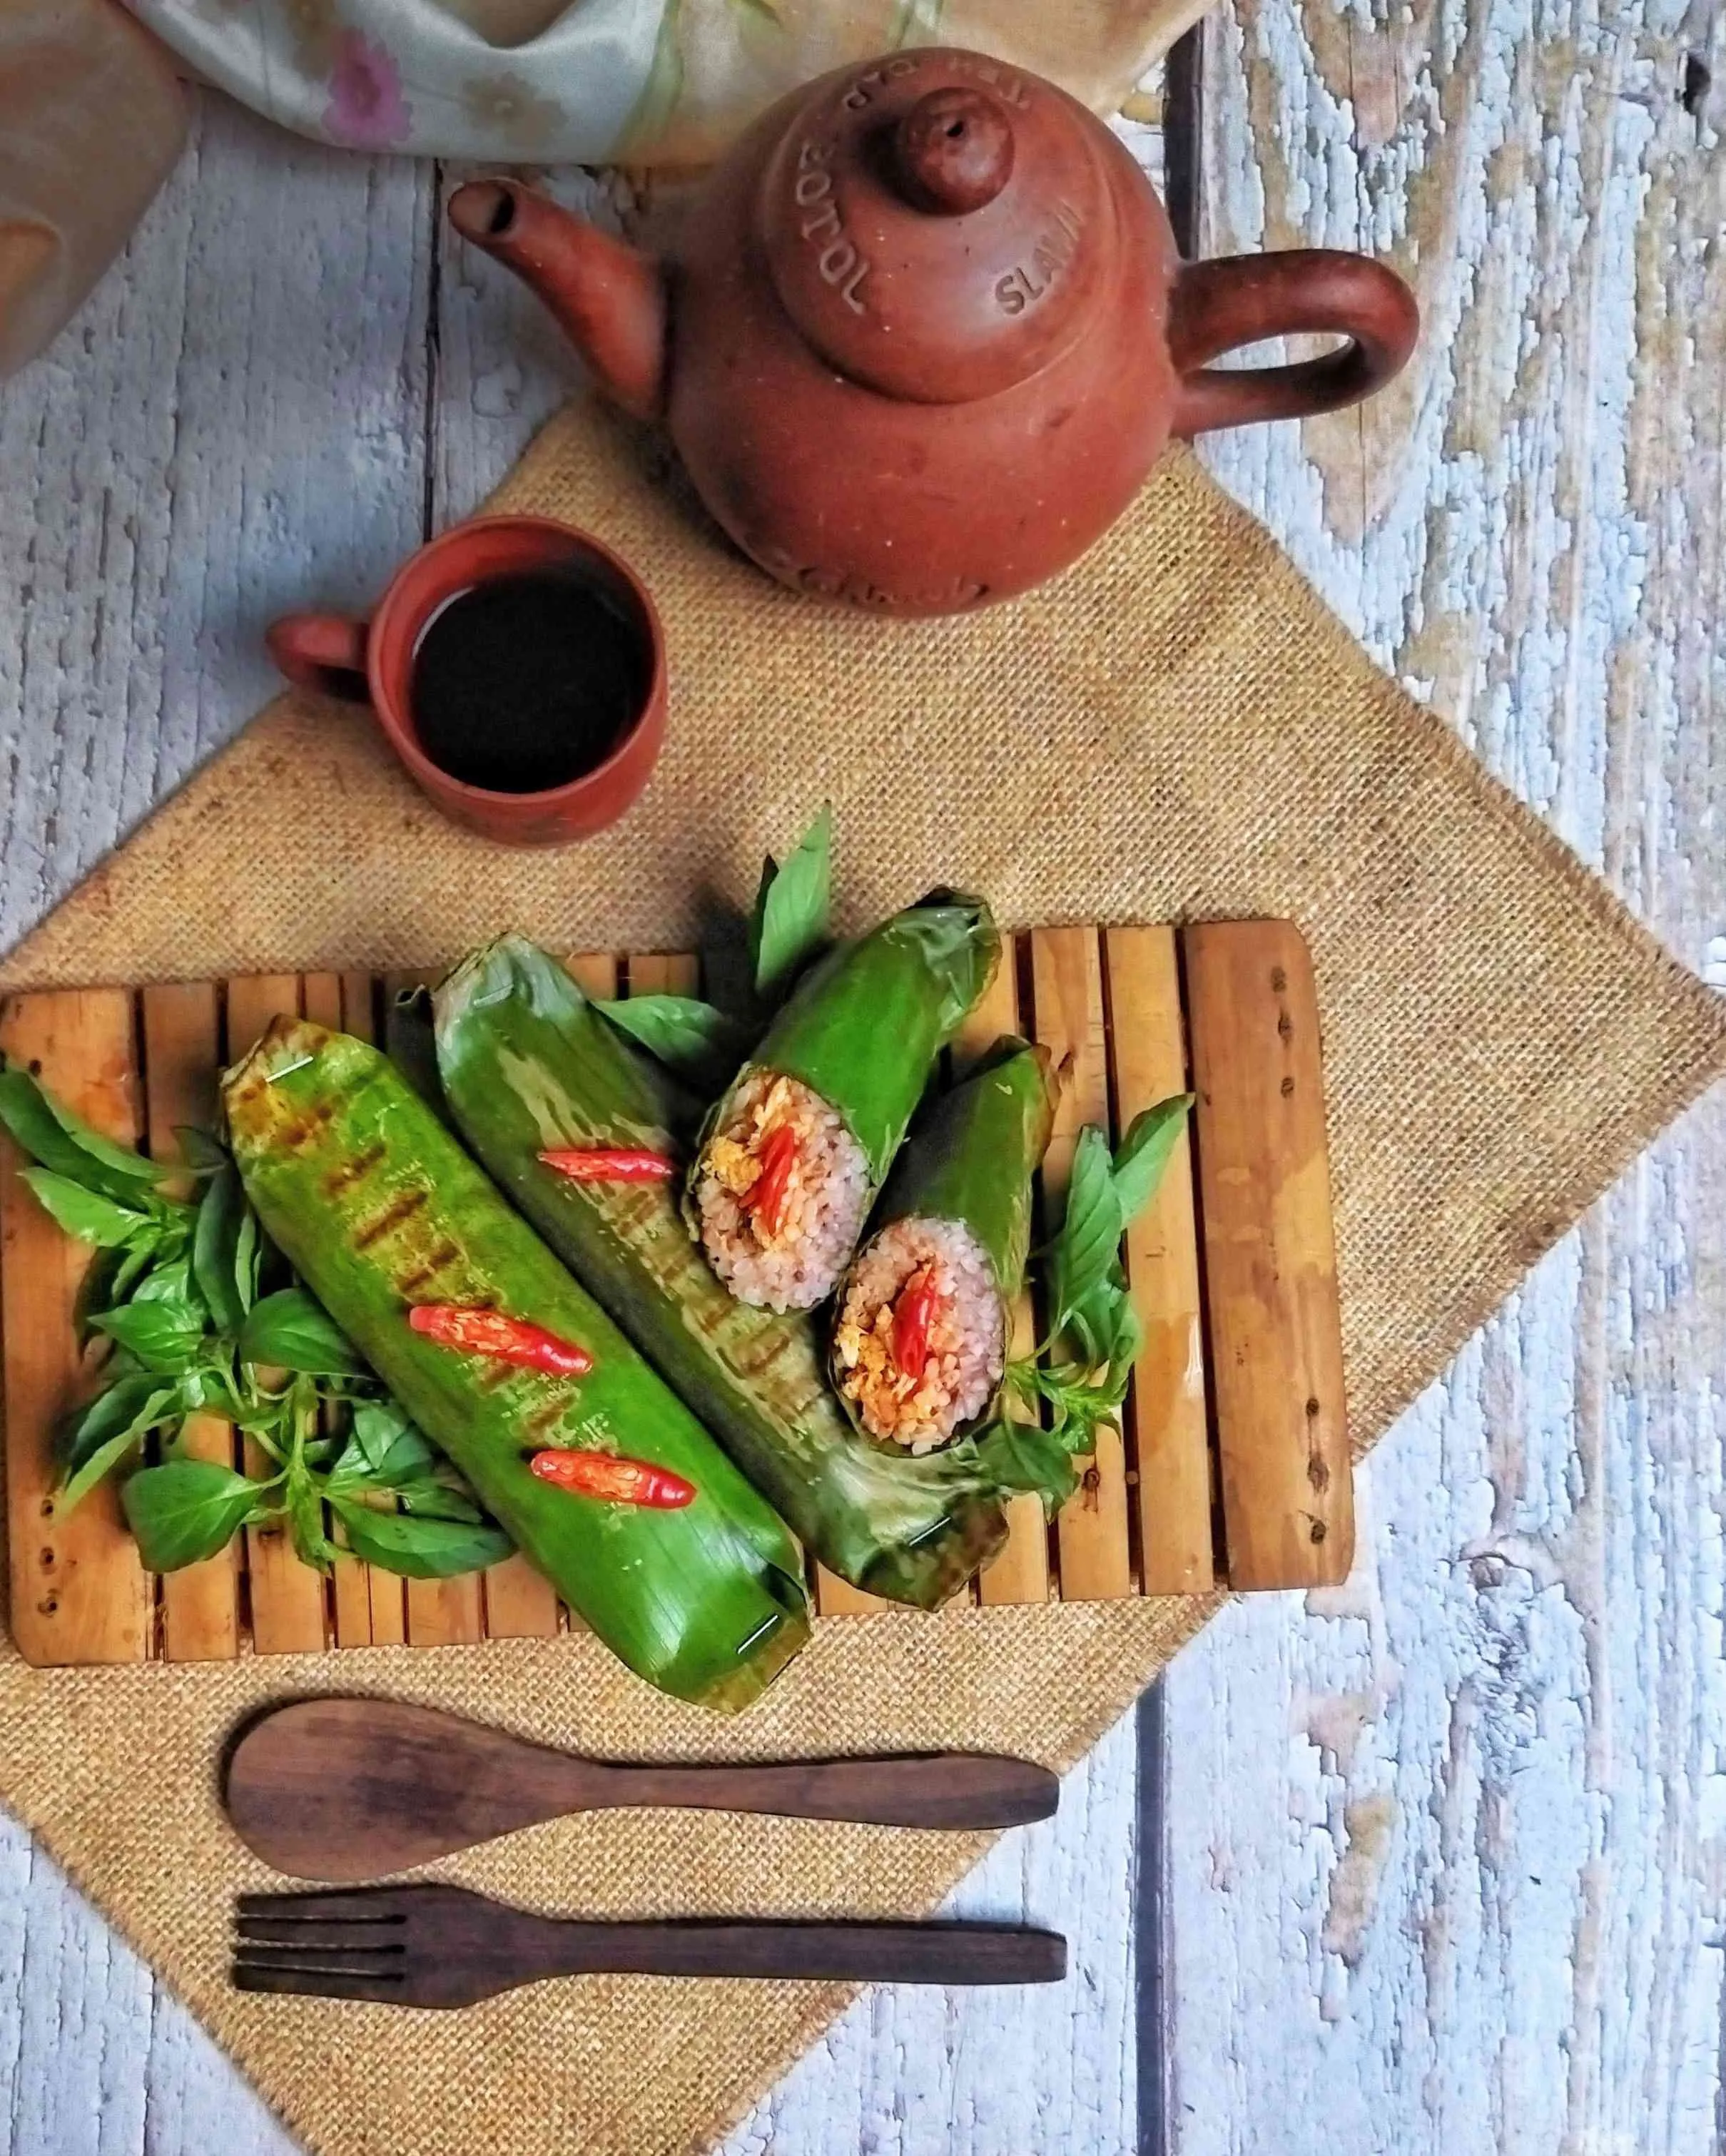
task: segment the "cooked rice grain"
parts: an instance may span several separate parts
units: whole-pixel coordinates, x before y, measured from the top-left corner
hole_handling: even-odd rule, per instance
[[[811,1308],[830,1295],[860,1233],[871,1195],[865,1155],[835,1109],[798,1081],[769,1072],[756,1072],[744,1083],[727,1124],[710,1141],[697,1167],[693,1189],[702,1245],[719,1277],[741,1301],[782,1312]],[[769,1234],[748,1201],[761,1171],[760,1150],[773,1131],[790,1129],[798,1144],[780,1218]]]
[[[969,1229],[957,1222],[913,1218],[890,1224],[861,1250],[847,1278],[834,1341],[840,1389],[870,1433],[922,1453],[936,1448],[984,1410],[1001,1380],[1004,1361],[1004,1315],[988,1259]],[[929,1356],[921,1378],[913,1381],[899,1368],[893,1349],[895,1303],[914,1273],[930,1267],[937,1301],[929,1332]]]

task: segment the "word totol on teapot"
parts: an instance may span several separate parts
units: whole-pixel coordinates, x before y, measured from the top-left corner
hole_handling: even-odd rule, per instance
[[[1026,590],[1075,560],[1125,509],[1170,435],[1319,412],[1368,396],[1401,367],[1418,333],[1414,298],[1393,271],[1355,254],[1309,249],[1182,264],[1163,205],[1125,150],[1091,112],[1050,84],[970,52],[927,48],[832,73],[780,101],[734,146],[694,203],[670,259],[652,261],[532,192],[502,181],[465,185],[449,205],[456,229],[525,278],[552,309],[606,391],[632,414],[664,420],[706,507],[748,556],[785,583],[888,613],[932,614],[964,610]],[[1348,340],[1332,354],[1297,364],[1226,372],[1206,365],[1229,348],[1288,333],[1329,331]]]

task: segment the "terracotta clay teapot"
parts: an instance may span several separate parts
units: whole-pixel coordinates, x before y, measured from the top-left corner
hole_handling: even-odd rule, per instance
[[[1392,270],[1352,253],[1307,249],[1183,265],[1163,205],[1122,146],[1092,113],[1051,85],[970,52],[925,48],[834,72],[781,101],[737,143],[692,206],[670,259],[650,260],[532,191],[504,181],[464,185],[450,199],[451,222],[540,292],[609,395],[638,417],[665,419],[696,487],[720,524],[763,568],[794,587],[893,613],[959,612],[1024,591],[1073,562],[1126,507],[1170,436],[1333,408],[1370,394],[1402,367],[1418,333],[1415,300]],[[1348,341],[1325,357],[1289,366],[1220,372],[1206,364],[1230,348],[1293,332],[1338,332]]]

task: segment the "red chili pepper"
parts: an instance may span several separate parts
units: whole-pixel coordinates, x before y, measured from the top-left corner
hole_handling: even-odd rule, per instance
[[[410,1307],[407,1318],[411,1329],[442,1346],[551,1374],[578,1377],[593,1369],[593,1358],[587,1351],[540,1327],[488,1307],[429,1305]]]
[[[932,1269],[924,1265],[911,1274],[895,1305],[892,1331],[894,1358],[902,1372],[915,1382],[921,1382],[929,1358],[929,1331],[933,1320],[945,1302],[936,1286]]]
[[[637,1459],[573,1449],[550,1449],[534,1453],[529,1463],[532,1474],[560,1488],[608,1502],[657,1509],[679,1509],[690,1504],[697,1494],[694,1486],[672,1471]]]
[[[540,1152],[539,1160],[558,1173],[577,1182],[629,1183],[667,1180],[676,1173],[675,1162],[668,1157],[646,1148],[592,1147],[551,1149]]]
[[[788,1126],[778,1125],[768,1132],[759,1156],[761,1172],[744,1199],[755,1220],[758,1232],[764,1240],[772,1240],[780,1233],[791,1173],[799,1153],[796,1136]]]

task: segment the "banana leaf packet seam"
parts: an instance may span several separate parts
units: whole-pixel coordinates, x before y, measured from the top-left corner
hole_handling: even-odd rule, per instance
[[[734,1712],[756,1697],[808,1636],[799,1553],[783,1523],[529,1226],[511,1209],[387,1058],[365,1044],[297,1020],[279,1019],[223,1081],[229,1130],[243,1178],[265,1228],[427,1435],[447,1451],[520,1548],[629,1667],[674,1695]],[[574,1381],[477,1361],[426,1341],[403,1322],[410,1302],[494,1303],[580,1344],[594,1357],[593,1370]],[[696,1500],[681,1511],[647,1512],[576,1498],[538,1480],[526,1464],[531,1450],[553,1442],[587,1443],[664,1465],[696,1485]]]
[[[750,1308],[727,1295],[686,1227],[667,1185],[604,1186],[568,1182],[540,1165],[538,1153],[557,1146],[686,1139],[698,1109],[669,1073],[617,1034],[557,963],[524,939],[511,937],[474,954],[438,990],[439,1055],[446,1096],[470,1145],[660,1371],[699,1413],[829,1568],[867,1590],[927,1608],[946,1599],[994,1553],[1005,1536],[1001,1486],[969,1462],[913,1457],[872,1443],[850,1428],[826,1383],[820,1344],[811,1319]]]

